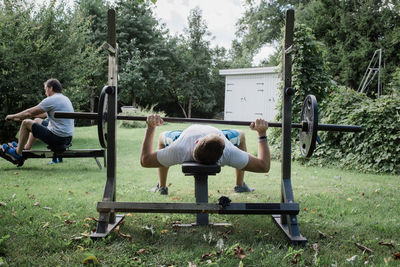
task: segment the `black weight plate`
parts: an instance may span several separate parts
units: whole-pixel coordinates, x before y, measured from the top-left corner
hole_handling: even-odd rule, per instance
[[[98,109],[98,121],[97,119],[98,127],[98,136],[100,144],[103,148],[107,148],[107,120],[108,100],[108,93],[107,95],[106,90],[109,86],[105,86],[102,90],[99,98]]]
[[[300,139],[300,148],[301,152],[304,157],[311,157],[315,148],[316,144],[317,137],[318,117],[318,106],[316,98],[314,95],[308,95],[305,99],[302,109],[301,117],[301,121],[307,123],[307,131],[300,130],[299,141]]]

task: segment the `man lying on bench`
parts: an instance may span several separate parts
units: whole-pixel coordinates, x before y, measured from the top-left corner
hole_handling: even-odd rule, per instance
[[[68,119],[54,118],[55,111],[74,112],[72,104],[68,97],[65,96],[61,93],[62,87],[61,83],[56,79],[49,79],[44,84],[45,93],[47,97],[36,106],[30,108],[15,114],[7,115],[5,119],[9,121],[22,121],[19,134],[18,143],[14,142],[1,145],[1,149],[0,156],[11,162],[20,166],[23,164],[24,158],[22,154],[23,149],[29,150],[32,146],[37,137],[38,138],[51,147],[66,147],[70,145],[74,131],[74,120]],[[48,120],[44,120],[39,117],[47,116]],[[33,120],[29,118],[37,117]]]
[[[165,132],[160,135],[158,146],[159,151],[153,151],[154,134],[156,127],[163,124],[162,118],[158,115],[151,115],[147,117],[147,128],[142,147],[140,160],[143,167],[157,167],[159,170],[159,183],[153,191],[159,191],[161,194],[168,195],[168,189],[166,185],[168,170],[170,166],[182,163],[186,161],[195,161],[204,164],[218,164],[222,166],[227,165],[236,168],[236,185],[234,189],[237,193],[255,191],[244,184],[244,171],[259,172],[268,172],[270,168],[270,153],[267,141],[266,132],[268,128],[268,123],[262,119],[258,119],[249,126],[258,133],[259,142],[258,147],[258,158],[246,152],[246,147],[244,133],[237,131],[232,133],[239,135],[238,146],[236,146],[229,140],[231,131],[227,131],[225,135],[220,129],[205,125],[193,125],[182,131]]]

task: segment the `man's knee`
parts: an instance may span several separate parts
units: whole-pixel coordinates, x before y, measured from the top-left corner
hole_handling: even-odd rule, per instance
[[[242,150],[247,151],[246,141],[245,134],[243,131],[239,130],[237,130],[239,134],[240,143],[239,144],[238,148]]]
[[[41,125],[43,121],[43,119],[39,118],[35,118],[34,121],[34,123],[37,123]]]
[[[36,122],[34,120],[30,119],[24,119],[21,124],[21,129],[26,129],[30,131],[31,133],[32,129],[32,125]]]

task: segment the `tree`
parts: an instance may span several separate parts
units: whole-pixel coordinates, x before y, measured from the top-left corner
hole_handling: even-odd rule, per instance
[[[242,18],[240,18],[236,25],[237,27],[236,35],[239,41],[244,48],[241,50],[246,52],[247,56],[253,57],[264,44],[278,44],[281,35],[281,29],[285,24],[285,12],[288,8],[301,6],[307,4],[310,0],[261,0],[257,6],[255,0],[246,0],[245,5],[246,5],[246,9]],[[238,45],[237,44],[233,44],[233,48]]]
[[[386,66],[385,75],[383,79],[386,84],[390,82],[393,73],[400,62],[400,43],[397,38],[400,27],[400,18],[398,11],[400,5],[398,1],[375,0],[359,1],[352,1],[348,0],[339,2],[332,0],[320,0],[312,2],[299,12],[297,17],[299,21],[312,28],[315,36],[318,40],[324,43],[328,50],[325,56],[330,73],[335,80],[341,84],[345,85],[354,89],[358,88],[362,77],[375,50],[383,47],[383,61]]]
[[[89,110],[93,113],[96,109],[96,99],[104,85],[107,83],[108,67],[107,68],[108,58],[105,52],[100,49],[102,44],[107,41],[107,11],[110,7],[108,3],[104,0],[76,0],[75,5],[74,20],[79,21],[81,20],[86,21],[86,28],[91,31],[87,33],[81,38],[85,38],[86,46],[83,52],[84,56],[79,65],[80,69],[79,72],[86,75],[81,75],[82,79],[74,86],[74,90],[71,91],[80,94],[75,94],[74,100],[81,103],[79,110]],[[89,98],[89,104],[87,101]]]
[[[186,36],[184,44],[188,49],[184,55],[185,69],[184,77],[186,81],[180,89],[178,97],[180,106],[185,117],[191,117],[193,108],[203,113],[210,113],[215,103],[214,95],[209,86],[210,78],[211,57],[210,50],[210,42],[205,38],[211,35],[205,22],[202,17],[202,11],[197,7],[190,11],[188,19],[188,28],[185,30]]]

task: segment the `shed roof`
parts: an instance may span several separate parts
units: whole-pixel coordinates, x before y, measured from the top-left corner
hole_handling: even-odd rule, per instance
[[[279,67],[275,66],[277,67],[267,67],[251,68],[247,68],[229,69],[225,69],[219,70],[219,74],[228,76],[229,75],[234,75],[253,74],[272,73],[276,73],[279,71]]]

